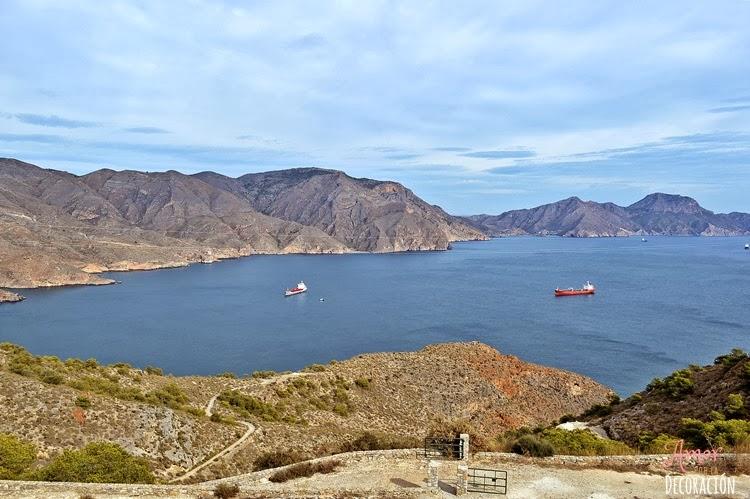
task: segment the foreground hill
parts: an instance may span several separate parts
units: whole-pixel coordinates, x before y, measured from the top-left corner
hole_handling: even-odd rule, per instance
[[[509,211],[497,216],[481,215],[466,217],[469,222],[491,236],[518,235],[551,235],[581,237],[648,235],[728,236],[750,234],[750,215],[742,213],[716,214],[703,208],[692,198],[677,195],[654,193],[627,207],[623,207],[610,203],[599,203],[591,201],[583,201],[575,197],[529,209]]]
[[[172,171],[161,173],[101,170],[82,176],[42,168],[12,159],[0,159],[0,286],[21,288],[73,284],[105,284],[111,282],[94,274],[105,271],[161,268],[262,253],[336,253],[359,251],[442,250],[453,240],[486,238],[480,231],[428,204],[397,183],[352,178],[338,171],[307,169],[257,174],[234,179],[210,172],[191,176]]]
[[[189,479],[207,479],[245,472],[290,458],[301,458],[362,448],[358,440],[367,432],[375,432],[389,446],[415,446],[432,428],[459,423],[488,439],[505,430],[526,426],[546,425],[568,413],[578,413],[608,400],[612,391],[581,375],[527,363],[479,343],[437,344],[416,352],[368,354],[344,361],[312,366],[300,373],[260,372],[240,380],[227,375],[212,377],[164,377],[157,369],[140,370],[124,364],[101,366],[94,361],[60,360],[53,357],[34,357],[15,345],[0,344],[0,433],[8,433],[35,444],[43,462],[67,448],[78,448],[92,441],[106,440],[118,443],[133,455],[145,457],[159,478],[176,477],[236,442],[250,428],[250,432],[237,446]]]
[[[692,366],[675,372],[663,379],[654,379],[645,390],[602,411],[594,411],[593,420],[604,428],[611,437],[625,442],[634,447],[648,445],[654,437],[660,435],[685,439],[688,445],[699,448],[722,447],[728,452],[731,447],[746,446],[750,441],[750,406],[746,402],[750,396],[750,357],[739,349],[718,358],[712,366]],[[651,451],[663,452],[664,448],[655,448]]]

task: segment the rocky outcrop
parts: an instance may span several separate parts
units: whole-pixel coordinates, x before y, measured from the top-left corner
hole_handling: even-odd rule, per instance
[[[467,217],[468,221],[491,236],[524,235],[551,235],[577,237],[595,237],[641,235],[664,235],[721,236],[750,234],[750,215],[742,213],[716,214],[703,208],[692,198],[677,195],[654,193],[627,207],[623,207],[610,203],[583,201],[575,197],[530,209],[510,211],[497,216],[481,215]]]
[[[0,289],[0,303],[9,303],[24,301],[24,297],[18,294],[4,290]]]

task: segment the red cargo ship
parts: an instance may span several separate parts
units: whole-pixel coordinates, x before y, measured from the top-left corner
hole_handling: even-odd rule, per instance
[[[581,289],[572,289],[574,288],[566,289],[560,289],[558,288],[554,290],[555,296],[567,296],[586,295],[595,294],[595,286],[588,280]]]

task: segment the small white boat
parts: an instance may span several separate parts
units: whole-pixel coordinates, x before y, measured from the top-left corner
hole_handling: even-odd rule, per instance
[[[308,288],[307,287],[304,282],[300,281],[297,285],[296,287],[289,289],[285,290],[284,295],[287,297],[299,294],[306,292]]]
[[[745,244],[744,249],[746,250],[750,250],[750,244]]]
[[[643,242],[647,242],[647,239],[646,238],[642,238],[641,241]]]

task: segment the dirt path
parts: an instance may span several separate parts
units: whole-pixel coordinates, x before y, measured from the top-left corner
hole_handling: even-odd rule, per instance
[[[246,429],[245,433],[236,441],[209,459],[196,466],[184,474],[171,480],[170,483],[179,482],[193,477],[199,472],[233,451],[243,444],[256,430],[255,426],[248,422],[238,421],[238,423],[244,425]],[[219,395],[214,395],[209,401],[206,406],[204,411],[207,417],[211,417],[213,413],[213,408]]]

